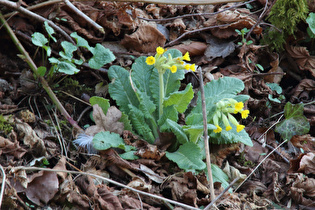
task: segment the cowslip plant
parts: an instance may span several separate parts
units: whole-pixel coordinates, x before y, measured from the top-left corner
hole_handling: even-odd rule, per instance
[[[167,152],[166,155],[169,159],[177,163],[182,169],[194,171],[199,171],[204,170],[206,166],[203,161],[202,148],[202,140],[203,126],[200,94],[197,105],[188,113],[187,108],[194,95],[191,84],[188,84],[184,90],[179,90],[180,86],[180,81],[184,78],[185,70],[195,71],[195,64],[186,63],[186,61],[190,61],[189,54],[182,55],[180,51],[172,49],[165,51],[165,49],[158,47],[154,56],[144,57],[137,58],[130,71],[130,72],[119,66],[110,66],[108,73],[109,78],[112,82],[109,85],[109,92],[111,97],[115,100],[121,111],[127,115],[130,121],[132,131],[139,135],[150,143],[154,143],[160,136],[161,132],[171,132],[175,134],[178,145],[180,145],[175,152]],[[242,119],[247,118],[249,111],[244,109],[244,103],[250,96],[236,95],[245,88],[242,81],[238,79],[229,77],[225,77],[216,81],[212,81],[205,86],[205,91],[207,108],[208,126],[212,143],[221,144],[225,144],[241,142],[248,145],[253,145],[248,135],[244,130],[245,126],[240,124],[233,115],[238,113]],[[182,125],[178,124],[178,113],[186,113],[186,124]]]
[[[102,66],[115,60],[115,56],[111,51],[100,44],[98,44],[94,47],[89,46],[88,42],[84,38],[80,36],[75,32],[69,35],[76,40],[76,45],[74,45],[70,42],[66,41],[62,41],[61,45],[64,50],[59,52],[59,58],[51,57],[51,49],[49,45],[50,40],[57,42],[56,38],[53,36],[54,32],[53,28],[51,27],[45,21],[44,25],[48,35],[50,39],[47,39],[43,33],[35,32],[32,36],[32,43],[36,46],[40,47],[46,51],[46,54],[51,65],[52,65],[48,73],[48,77],[52,77],[56,73],[63,73],[68,75],[72,75],[81,71],[76,67],[82,65],[84,61],[83,59],[75,59],[73,54],[77,51],[79,47],[85,48],[91,52],[93,56],[88,60],[89,66],[94,69],[98,69],[102,67]],[[43,76],[46,74],[47,68],[42,66],[38,68],[39,75]]]

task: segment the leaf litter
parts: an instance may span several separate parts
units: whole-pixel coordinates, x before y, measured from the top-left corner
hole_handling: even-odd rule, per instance
[[[189,52],[196,64],[203,67],[205,83],[214,78],[227,76],[239,78],[245,83],[245,90],[241,93],[251,95],[246,105],[251,111],[251,118],[244,121],[253,142],[253,147],[241,145],[211,145],[213,161],[226,172],[229,183],[236,178],[240,178],[233,187],[237,188],[270,151],[277,147],[281,139],[273,128],[287,101],[297,104],[303,102],[304,104],[314,102],[314,55],[309,48],[291,38],[285,46],[285,52],[271,53],[267,46],[259,43],[264,33],[267,13],[260,19],[259,15],[266,3],[270,10],[274,1],[261,1],[250,2],[251,7],[234,7],[233,3],[218,5],[181,6],[157,4],[110,2],[74,2],[75,6],[105,28],[105,35],[89,26],[87,22],[70,11],[66,5],[60,2],[34,10],[38,14],[56,22],[68,32],[76,32],[92,43],[110,42],[115,44],[116,63],[129,68],[136,57],[142,55],[151,55],[158,46],[179,49],[183,54]],[[74,176],[65,172],[9,170],[18,166],[26,166],[34,160],[42,167],[52,168],[58,171],[71,170],[88,172],[112,179],[128,186],[198,208],[207,206],[210,202],[207,179],[204,173],[184,172],[173,163],[165,158],[165,152],[156,145],[150,144],[131,133],[127,132],[120,121],[122,114],[115,106],[111,106],[105,114],[98,105],[93,106],[92,120],[84,106],[72,98],[59,94],[60,99],[65,103],[73,104],[73,115],[77,117],[82,113],[81,126],[90,125],[85,131],[83,139],[90,143],[95,135],[102,131],[114,132],[121,136],[124,144],[135,148],[134,154],[140,159],[124,160],[119,155],[122,149],[112,148],[93,155],[85,153],[85,150],[73,147],[72,141],[75,135],[59,115],[55,116],[60,127],[58,133],[51,129],[52,123],[40,98],[46,96],[41,92],[36,80],[31,73],[23,68],[23,61],[10,59],[16,56],[16,51],[4,47],[0,52],[1,64],[0,112],[5,115],[15,115],[10,122],[13,130],[0,136],[1,164],[6,170],[8,180],[2,206],[8,209],[32,206],[59,208],[64,208],[68,205],[75,208],[110,209],[160,209],[171,208],[169,204],[163,204],[159,199],[140,195],[96,178],[84,175]],[[291,130],[287,135],[292,139],[287,145],[279,148],[261,164],[260,168],[237,191],[225,193],[216,203],[217,207],[224,209],[250,209],[285,208],[294,209],[315,207],[315,180],[314,105],[303,106],[301,110],[310,125],[309,133],[304,135]],[[42,29],[27,18],[16,15],[11,18],[9,23],[25,37],[24,44],[30,43],[30,34]],[[108,84],[107,75],[100,71],[91,72],[88,68],[73,77],[83,85],[92,89],[100,82]],[[242,30],[243,28],[252,29],[252,33],[247,41],[252,40],[254,44],[237,45],[240,37],[235,29]],[[61,157],[57,135],[67,147],[68,157]],[[282,93],[278,93],[270,88],[267,83],[274,83],[282,87]],[[216,196],[224,189],[218,182],[215,186]],[[306,30],[299,26],[297,34],[306,36]],[[92,90],[83,89],[82,93],[97,95]],[[192,82],[195,77],[186,75],[185,82]],[[1,44],[10,40],[1,33]],[[16,114],[17,109],[29,110],[20,115]],[[275,101],[283,93],[287,100]],[[58,44],[51,44],[53,50],[58,51]],[[35,48],[30,48],[30,52],[35,52]],[[310,11],[314,11],[310,2]],[[203,82],[195,79],[194,83]],[[64,38],[57,34],[58,39]],[[196,16],[184,17],[192,14]]]

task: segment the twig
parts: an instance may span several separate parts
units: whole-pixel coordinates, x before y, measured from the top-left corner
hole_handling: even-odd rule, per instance
[[[107,1],[124,2],[131,2],[140,3],[138,2],[147,3],[165,4],[174,5],[202,5],[219,4],[235,2],[241,2],[245,0],[109,0]],[[86,0],[78,0],[81,1],[88,1]]]
[[[6,175],[4,170],[2,166],[3,165],[0,165],[0,169],[2,174],[2,181],[0,195],[0,207],[1,209],[3,197],[4,193],[4,191],[6,184]]]
[[[227,188],[226,188],[213,200],[212,200],[210,204],[208,204],[204,210],[209,210],[214,203],[226,193],[224,192],[227,192],[234,184],[234,183],[240,179],[238,176],[237,178],[236,178],[229,184]]]
[[[287,139],[284,141],[275,148],[261,161],[254,169],[247,177],[234,191],[235,193],[239,188],[239,187],[243,185],[243,183],[245,183],[249,178],[258,168],[270,155],[285,143],[288,141]]]
[[[101,32],[103,34],[105,34],[104,28],[98,24],[85,14],[80,10],[75,7],[69,0],[64,0],[64,3],[75,13],[83,18],[90,24],[95,28]]]
[[[22,7],[21,7],[16,3],[11,1],[5,0],[0,0],[0,5],[3,5],[18,11],[34,19],[44,23],[46,20],[48,24],[58,32],[62,34],[68,41],[75,45],[77,45],[76,44],[68,34],[53,22],[41,16],[26,9]],[[3,19],[4,21],[4,18]]]
[[[210,192],[211,200],[213,201],[215,198],[214,188],[213,181],[211,166],[211,162],[209,144],[208,130],[207,121],[207,116],[205,99],[203,82],[202,73],[201,67],[197,68],[199,69],[200,87],[201,96],[202,106],[203,119],[204,133],[204,140],[206,156],[206,160],[208,175],[210,188]]]
[[[180,206],[187,209],[198,210],[200,210],[199,209],[176,201],[159,196],[149,193],[138,190],[128,186],[115,181],[108,178],[103,177],[95,174],[83,172],[74,171],[62,170],[51,169],[47,168],[31,167],[26,167],[21,166],[17,167],[13,167],[10,172],[14,173],[19,170],[34,170],[45,171],[60,172],[73,174],[77,174],[91,176],[100,179],[104,180],[110,183],[130,190],[140,194],[165,201],[166,201],[175,205]]]
[[[191,14],[187,14],[179,16],[169,18],[157,19],[150,19],[141,17],[137,17],[137,18],[148,21],[156,22],[169,21],[174,20],[180,18],[185,18],[199,16],[210,16],[218,14],[228,10],[242,6],[253,2],[257,0],[251,0],[249,1],[244,3],[238,4],[236,2],[236,4],[232,6],[216,12],[210,13],[203,13]]]
[[[259,23],[261,20],[267,9],[268,4],[268,0],[266,0],[265,6],[263,11],[260,15],[256,22],[251,28],[249,32],[247,33],[246,40],[248,40],[250,36],[251,33],[254,29]]]
[[[44,88],[51,99],[61,113],[72,126],[78,130],[78,132],[83,132],[83,130],[72,118],[65,109],[57,97],[49,86],[47,82],[44,78],[45,77],[40,76],[37,70],[37,66],[36,65],[22,45],[16,36],[13,31],[4,18],[1,12],[0,13],[0,20],[3,24],[10,36],[12,40],[18,49],[24,57],[25,60],[34,73],[41,83],[43,87]],[[0,0],[0,2],[2,1],[4,0]]]
[[[194,31],[189,31],[184,33],[180,36],[174,40],[166,44],[165,47],[168,47],[174,44],[180,40],[181,39],[190,34],[192,34],[208,30],[214,28],[223,27],[232,25],[232,23],[227,23],[229,24],[225,24],[213,26],[205,27],[200,29],[192,30]]]

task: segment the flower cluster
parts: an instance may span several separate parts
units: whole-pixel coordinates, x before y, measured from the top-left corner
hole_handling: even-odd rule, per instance
[[[150,56],[146,58],[146,63],[149,65],[154,65],[159,72],[165,74],[163,73],[167,70],[165,69],[170,69],[171,72],[174,73],[179,69],[184,69],[188,70],[195,71],[195,64],[189,64],[184,61],[190,61],[190,57],[188,51],[183,57],[173,58],[169,53],[167,58],[163,55],[165,51],[167,50],[161,47],[157,47],[155,56]]]
[[[236,126],[236,131],[239,132],[244,129],[245,126],[238,123],[238,122],[235,118],[231,113],[235,114],[240,113],[243,120],[247,118],[249,114],[249,110],[243,110],[244,106],[243,102],[237,102],[236,100],[229,98],[231,99],[223,99],[219,101],[216,105],[216,110],[213,117],[213,122],[216,127],[214,131],[215,133],[219,133],[223,130],[222,129],[219,125],[219,120],[223,120],[222,121],[225,126],[226,131],[228,131],[232,129],[231,125],[229,124],[231,123]]]

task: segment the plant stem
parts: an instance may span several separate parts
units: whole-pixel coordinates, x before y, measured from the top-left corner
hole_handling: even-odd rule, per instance
[[[158,70],[159,74],[159,119],[160,119],[163,113],[163,109],[164,93],[164,86],[163,73],[160,73]]]
[[[49,96],[58,109],[62,114],[69,122],[72,126],[78,130],[78,132],[83,132],[83,130],[72,118],[65,109],[57,97],[49,86],[46,80],[41,76],[39,74],[37,70],[37,66],[36,65],[22,45],[16,36],[13,31],[4,18],[1,12],[0,13],[0,20],[3,24],[10,36],[12,40],[18,49],[24,56],[24,58],[27,63],[41,83],[43,87],[46,91]]]
[[[211,201],[214,201],[215,197],[214,187],[212,174],[211,163],[210,155],[209,142],[208,132],[207,119],[206,106],[205,99],[203,82],[202,71],[200,67],[199,68],[200,87],[202,106],[203,119],[204,131],[204,140],[206,156],[206,160],[208,175],[209,180],[210,190]]]

